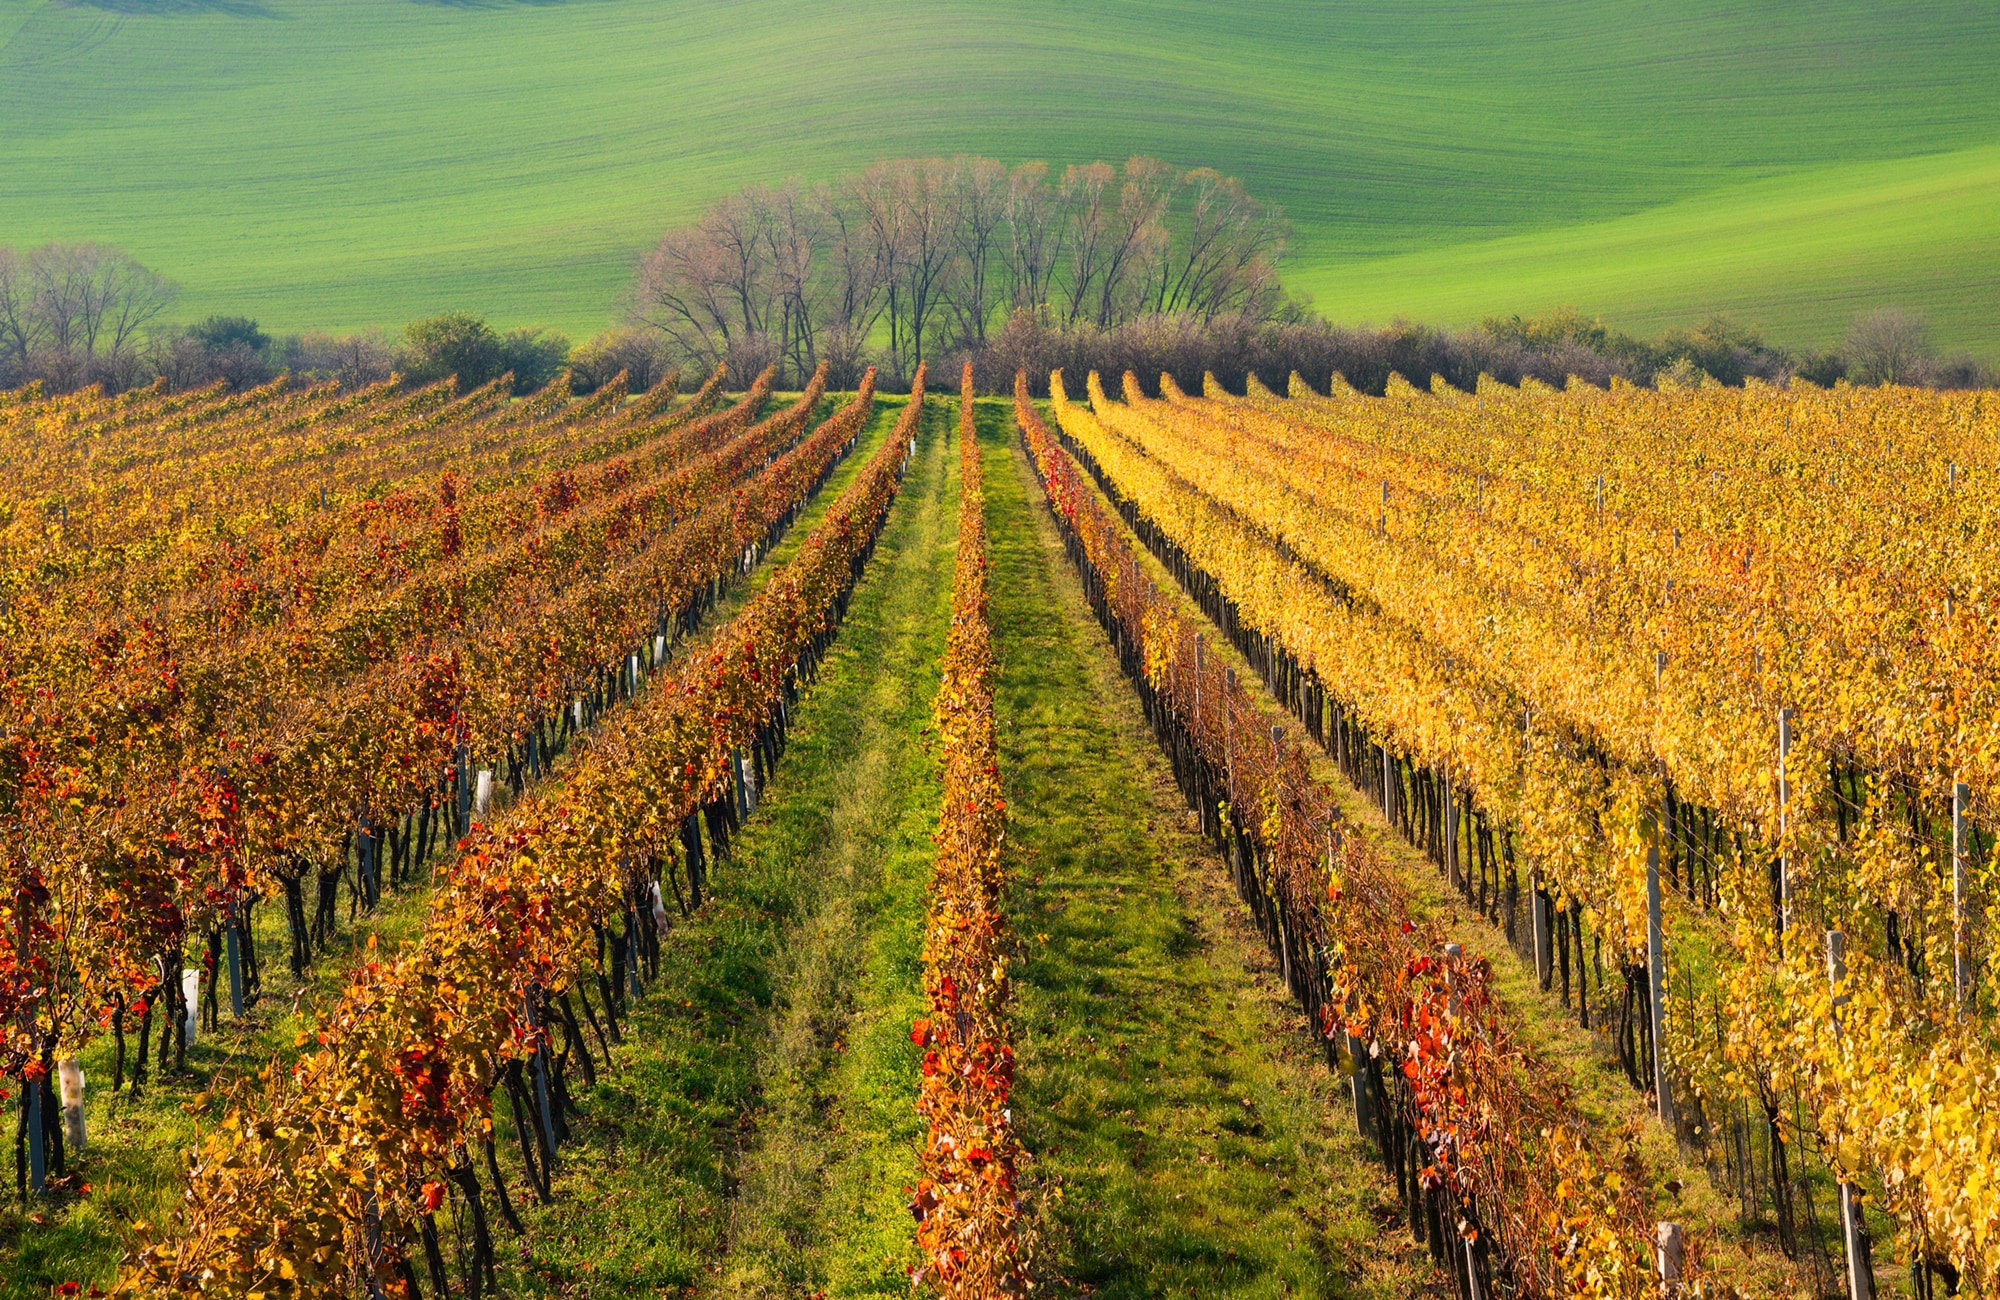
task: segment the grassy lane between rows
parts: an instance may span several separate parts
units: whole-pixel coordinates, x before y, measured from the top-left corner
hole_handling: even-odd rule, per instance
[[[554,1205],[536,1208],[502,1278],[510,1294],[588,1296],[906,1294],[912,1253],[902,1188],[913,1179],[919,1130],[912,1108],[917,1054],[906,1033],[918,1005],[918,952],[938,781],[923,735],[949,611],[954,484],[934,418],[819,678],[800,700],[787,752],[758,807],[713,876],[714,897],[664,943],[661,970],[630,1018],[615,1067],[578,1100],[586,1115],[559,1156]],[[829,502],[902,406],[889,401],[863,445],[821,496]],[[781,563],[811,529],[803,518],[772,558]],[[502,1149],[517,1142],[502,1108]]]
[[[923,1132],[914,1110],[919,1052],[908,1034],[921,1009],[921,945],[942,773],[931,749],[930,718],[951,611],[959,486],[944,407],[933,404],[899,518],[884,537],[873,582],[857,600],[814,702],[819,751],[787,787],[744,850],[801,901],[775,964],[776,995],[763,1023],[763,1103],[738,1163],[740,1189],[715,1293],[724,1296],[907,1296],[915,1257],[907,1197]]]
[[[1012,811],[1014,920],[1023,950],[1016,974],[1019,1131],[1034,1160],[1041,1275],[1050,1293],[1129,1297],[1406,1296],[1428,1286],[1428,1266],[1400,1231],[1394,1193],[1356,1134],[1342,1083],[1326,1066],[1229,884],[1226,867],[1196,835],[1138,705],[1082,595],[1015,434],[1007,402],[980,403],[986,454],[1002,771]]]

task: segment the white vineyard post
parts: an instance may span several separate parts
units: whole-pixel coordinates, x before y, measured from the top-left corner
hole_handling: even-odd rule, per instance
[[[1966,783],[1956,782],[1953,791],[1953,903],[1952,926],[1955,1001],[1962,1015],[1969,999],[1970,970],[1966,948],[1966,898],[1970,862],[1969,825],[1970,790]]]
[[[84,1105],[85,1077],[78,1061],[72,1057],[58,1061],[58,1077],[65,1134],[66,1157],[71,1158],[82,1155],[85,1151],[87,1136]]]
[[[1668,1058],[1663,1037],[1666,989],[1659,836],[1657,823],[1648,843],[1646,876],[1648,907],[1649,1003],[1653,1047],[1653,1070],[1657,1096],[1657,1114],[1661,1123],[1672,1130],[1675,1123],[1668,1073]]]
[[[474,815],[483,820],[490,810],[493,788],[493,774],[491,769],[480,769],[477,775],[474,799]]]
[[[186,1043],[191,1046],[196,1042],[200,988],[200,973],[198,969],[183,969],[182,976],[183,1013]]]
[[[1678,1223],[1661,1221],[1656,1226],[1657,1258],[1657,1270],[1664,1290],[1674,1288],[1682,1276],[1685,1258],[1683,1230]]]
[[[1372,1123],[1372,1112],[1370,1100],[1368,1066],[1368,1048],[1359,1037],[1349,1033],[1347,1037],[1349,1051],[1353,1061],[1354,1071],[1350,1079],[1354,1110],[1358,1131],[1364,1138],[1369,1136]]]
[[[1873,1300],[1874,1290],[1870,1247],[1864,1219],[1860,1190],[1844,1178],[1839,1185],[1839,1192],[1845,1251],[1848,1265],[1849,1300]],[[1832,995],[1832,1022],[1836,1036],[1840,1031],[1840,1013],[1847,1000],[1842,988],[1845,982],[1844,931],[1828,930],[1825,937],[1828,974]]]

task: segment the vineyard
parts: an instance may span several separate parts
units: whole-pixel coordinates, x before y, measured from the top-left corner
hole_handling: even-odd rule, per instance
[[[0,1293],[162,1296],[1322,1294],[1524,1296],[1991,1294],[2000,1284],[2000,993],[1995,992],[2000,676],[1989,666],[2000,409],[1991,396],[1848,387],[1355,389],[1294,376],[1287,396],[1054,374],[1049,398],[977,396],[969,365],[953,398],[827,392],[774,393],[774,373],[596,390],[314,385],[0,395],[0,871],[0,1065],[17,1119]]]

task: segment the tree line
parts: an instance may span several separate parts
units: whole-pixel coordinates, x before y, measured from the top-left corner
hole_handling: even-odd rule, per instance
[[[667,233],[641,263],[629,306],[631,322],[656,332],[675,352],[704,366],[725,360],[741,374],[775,361],[790,378],[809,374],[824,360],[841,383],[875,360],[898,376],[922,361],[986,349],[995,331],[1017,316],[1054,329],[1110,331],[1146,316],[1274,320],[1288,309],[1277,275],[1289,230],[1278,208],[1254,199],[1239,181],[1208,168],[1181,170],[1153,157],[1054,168],[1040,161],[1010,167],[989,158],[887,160],[831,183],[747,187],[713,204],[696,221]]]
[[[1751,379],[1782,385],[1795,377],[1826,386],[1841,381],[1959,389],[2000,386],[1992,369],[1969,355],[1943,356],[1934,345],[1923,313],[1889,307],[1859,313],[1832,350],[1791,350],[1771,344],[1760,330],[1719,315],[1651,339],[1637,338],[1563,307],[1538,317],[1491,317],[1470,328],[1443,328],[1402,319],[1381,327],[1341,325],[1310,314],[1263,322],[1228,316],[1205,322],[1182,317],[1150,316],[1107,330],[1057,328],[1016,317],[984,349],[971,355],[982,391],[1007,391],[1017,371],[1026,370],[1038,395],[1044,393],[1049,372],[1137,374],[1150,390],[1163,372],[1188,391],[1199,391],[1205,373],[1239,393],[1250,374],[1281,392],[1294,371],[1322,390],[1335,372],[1363,391],[1380,395],[1392,373],[1425,387],[1436,377],[1469,392],[1483,374],[1513,385],[1532,378],[1560,388],[1573,376],[1602,388],[1619,378],[1643,386],[1741,385]]]
[[[170,280],[144,267],[122,250],[94,243],[49,243],[23,254],[0,246],[0,386],[12,387],[36,378],[64,391],[92,382],[122,388],[139,368],[147,331],[172,305],[178,293]]]
[[[1861,313],[1832,350],[1792,351],[1769,344],[1758,329],[1718,316],[1644,340],[1565,308],[1537,317],[1490,317],[1473,328],[1451,329],[1398,320],[1383,328],[1333,324],[1285,292],[1278,274],[1289,236],[1282,214],[1213,169],[1180,170],[1152,157],[1065,167],[960,157],[885,161],[835,182],[743,188],[664,236],[641,260],[626,301],[626,323],[574,347],[562,333],[532,328],[499,331],[469,312],[446,313],[391,331],[270,335],[244,315],[172,323],[176,286],[113,246],[53,243],[22,253],[0,246],[0,389],[38,381],[52,392],[99,384],[114,391],[161,379],[177,390],[223,380],[239,390],[287,373],[356,385],[399,375],[412,384],[451,375],[470,387],[510,373],[522,394],[565,374],[575,392],[589,392],[622,372],[641,391],[675,367],[753,375],[774,362],[794,386],[824,361],[833,385],[851,387],[870,364],[890,389],[920,361],[973,364],[983,391],[1009,392],[1017,368],[1045,383],[1049,371],[1168,374],[1192,388],[1210,371],[1234,389],[1251,373],[1280,388],[1293,370],[1322,385],[1333,372],[1377,393],[1393,371],[1423,385],[1435,375],[1467,388],[1484,372],[1502,381],[1680,383],[1807,380],[1994,387],[1994,372],[1971,356],[1941,357],[1921,313],[1887,308]]]
[[[98,384],[114,392],[163,379],[175,391],[223,381],[238,390],[266,383],[282,374],[361,385],[398,375],[415,384],[452,376],[471,386],[511,373],[517,393],[538,390],[571,365],[614,367],[587,386],[610,379],[619,369],[633,370],[633,382],[649,382],[663,372],[659,344],[648,339],[636,349],[629,340],[611,356],[599,358],[603,345],[575,350],[562,334],[540,329],[493,330],[483,319],[461,311],[414,322],[398,334],[380,331],[343,335],[313,332],[272,336],[245,315],[214,315],[188,325],[163,319],[178,299],[178,286],[120,249],[100,244],[56,242],[22,252],[0,245],[0,390],[35,382],[56,393]]]

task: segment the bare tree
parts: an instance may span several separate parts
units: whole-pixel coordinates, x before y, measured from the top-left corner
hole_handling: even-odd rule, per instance
[[[1149,263],[1162,257],[1170,240],[1161,222],[1171,202],[1176,176],[1171,167],[1156,158],[1133,157],[1126,165],[1116,207],[1106,214],[1097,283],[1098,304],[1095,322],[1100,329],[1109,328],[1127,318],[1126,304],[1132,284],[1143,281]]]
[[[904,312],[903,264],[908,243],[908,208],[903,200],[901,176],[905,163],[877,162],[849,183],[849,196],[856,205],[874,260],[873,275],[886,291],[892,357],[902,355]]]
[[[141,330],[165,312],[176,296],[176,288],[165,278],[143,267],[121,250],[91,243],[45,245],[28,254],[27,276],[34,307],[48,346],[89,359],[114,361],[126,355]]]
[[[1923,313],[1894,308],[1885,308],[1855,316],[1841,348],[1851,377],[1865,384],[1908,384],[1925,382],[1933,354],[1929,340],[1929,322]]]
[[[175,286],[118,249],[93,243],[50,243],[23,253],[0,247],[0,384],[38,377],[60,392],[94,380],[119,388],[134,377],[139,366],[138,336],[167,310],[176,296]]]
[[[817,327],[824,314],[816,301],[820,288],[814,271],[826,239],[819,208],[795,181],[763,196],[763,232],[769,249],[771,292],[777,299],[775,309],[766,309],[767,322],[775,314],[778,352],[792,373],[801,377],[812,374],[818,362]]]
[[[913,161],[901,165],[897,192],[904,211],[903,279],[909,328],[910,353],[907,370],[925,359],[925,334],[940,301],[955,249],[951,165],[939,159]]]
[[[1058,273],[1064,323],[1074,325],[1080,321],[1104,268],[1105,245],[1112,240],[1111,190],[1117,174],[1109,164],[1098,162],[1087,165],[1067,167],[1062,181],[1059,200],[1064,224],[1067,228],[1066,254]]]
[[[88,340],[91,350],[118,361],[128,357],[137,343],[141,332],[162,316],[178,297],[178,288],[170,280],[145,268],[120,250],[105,249],[99,262],[96,318]]]
[[[959,341],[974,348],[985,345],[993,304],[991,275],[999,254],[1001,230],[1007,214],[1009,184],[1005,167],[992,159],[960,157],[953,160],[950,187],[953,259],[946,299],[955,316]]]
[[[1206,322],[1234,315],[1264,321],[1282,301],[1274,269],[1286,242],[1282,216],[1251,199],[1239,183],[1207,168],[1182,174],[1156,158],[1133,157],[1120,169],[1101,162],[1067,168],[1055,185],[1047,163],[1031,162],[1009,171],[993,159],[962,157],[882,161],[832,186],[746,189],[717,204],[690,226],[668,233],[645,260],[633,295],[631,322],[656,330],[674,354],[707,366],[728,357],[733,369],[752,374],[770,359],[800,379],[825,360],[840,383],[857,379],[880,332],[886,332],[890,369],[901,372],[947,348],[988,347],[997,305],[1061,329],[1109,329],[1151,314],[1190,314]]]
[[[33,310],[32,294],[24,260],[11,248],[0,247],[0,385],[16,382],[25,375],[30,356],[40,344],[40,324]]]
[[[762,333],[767,311],[765,276],[769,249],[759,229],[762,210],[753,196],[738,193],[709,210],[696,225],[669,233],[642,264],[632,306],[634,320],[657,329],[679,348],[710,368],[730,355],[737,346]]]
[[[824,239],[824,288],[819,298],[826,316],[817,333],[819,357],[829,363],[830,382],[840,387],[854,387],[867,367],[867,342],[886,306],[882,261],[874,245],[872,223],[847,200],[847,192],[826,185],[815,191],[814,202],[819,211]]]
[[[1047,313],[1055,268],[1064,254],[1068,224],[1064,221],[1060,197],[1049,181],[1049,166],[1044,162],[1030,162],[1017,167],[1009,177],[1006,204],[1007,241],[1002,252],[1012,287],[1012,307],[1039,315]]]
[[[1207,321],[1229,312],[1250,311],[1254,316],[1277,291],[1276,264],[1283,254],[1287,236],[1281,214],[1254,201],[1238,180],[1203,167],[1187,173],[1180,183],[1189,200],[1181,239],[1175,241],[1170,254],[1157,262],[1150,309],[1163,314],[1190,312]]]
[[[722,277],[722,288],[734,311],[739,334],[746,336],[768,334],[772,294],[767,279],[770,272],[769,192],[759,187],[744,190],[714,206],[704,220],[703,228],[715,253],[713,264]]]

